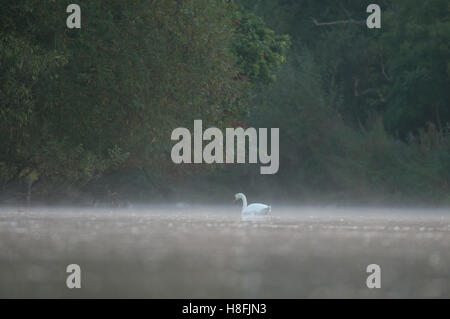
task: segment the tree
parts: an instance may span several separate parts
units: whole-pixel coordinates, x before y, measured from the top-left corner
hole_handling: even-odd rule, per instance
[[[286,62],[286,53],[290,45],[290,38],[286,35],[278,35],[266,26],[262,19],[250,13],[243,14],[239,11],[235,22],[236,28],[235,36],[233,42],[233,48],[238,58],[238,64],[241,70],[240,75],[248,78],[253,82],[268,84],[275,82],[276,78],[276,73],[282,64]]]
[[[81,1],[82,29],[66,29],[66,3],[52,0],[21,0],[2,5],[0,16],[0,59],[1,63],[0,102],[0,139],[0,172],[5,179],[22,176],[24,172],[38,172],[39,176],[71,182],[88,181],[109,169],[150,167],[160,171],[173,169],[170,159],[170,133],[175,127],[192,125],[194,119],[200,118],[219,127],[228,126],[241,111],[246,108],[245,100],[253,81],[263,81],[273,77],[274,72],[283,59],[285,44],[259,21],[254,18],[260,37],[254,37],[248,30],[236,25],[236,17],[247,19],[234,4],[223,1],[196,0],[176,1],[135,0]],[[236,78],[246,74],[252,64],[261,69],[258,73],[248,73],[249,80]],[[254,48],[261,46],[261,55],[251,56],[246,46]]]
[[[387,68],[391,81],[386,89],[388,97],[384,120],[389,131],[405,137],[409,131],[416,133],[419,129],[426,128],[428,122],[432,122],[442,131],[450,121],[450,66],[449,62],[450,52],[449,37],[450,39],[450,8],[447,1],[443,0],[411,1],[400,0],[395,2],[386,15],[386,23],[387,27],[382,39],[382,45],[387,57]]]

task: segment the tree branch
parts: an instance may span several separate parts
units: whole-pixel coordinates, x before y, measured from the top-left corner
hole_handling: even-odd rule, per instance
[[[341,24],[364,24],[367,22],[351,19],[345,20],[341,20],[326,22],[318,22],[315,18],[311,18],[313,22],[316,26],[334,25]]]
[[[382,73],[385,78],[387,81],[391,81],[391,79],[387,74],[385,70],[385,67],[383,62],[381,62],[381,67]]]

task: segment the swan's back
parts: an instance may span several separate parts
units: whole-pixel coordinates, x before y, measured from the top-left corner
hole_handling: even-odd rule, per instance
[[[262,215],[270,213],[271,209],[271,206],[259,203],[255,203],[247,206],[242,212],[242,214],[262,214]]]

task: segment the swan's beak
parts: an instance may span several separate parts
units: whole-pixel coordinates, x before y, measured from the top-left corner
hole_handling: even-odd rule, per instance
[[[238,201],[235,199],[234,198],[233,203],[236,203]]]

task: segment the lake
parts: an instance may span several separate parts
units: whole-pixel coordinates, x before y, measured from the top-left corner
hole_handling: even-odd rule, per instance
[[[375,298],[450,297],[450,210],[404,209],[273,206],[270,218],[254,221],[241,221],[238,206],[154,205],[116,209],[58,208],[0,208],[0,298],[28,297],[100,298]],[[81,268],[82,289],[68,289],[66,266],[77,263]],[[381,266],[381,289],[370,289],[366,286],[367,268],[371,263]]]

